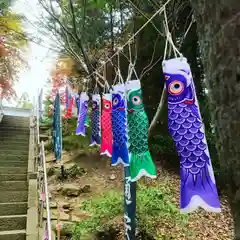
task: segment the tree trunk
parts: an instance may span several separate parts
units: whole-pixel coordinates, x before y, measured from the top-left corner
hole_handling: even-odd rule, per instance
[[[235,240],[240,240],[240,4],[239,0],[190,0],[198,26],[199,39],[201,48],[201,54],[206,76],[206,82],[209,92],[210,103],[212,118],[216,130],[217,138],[217,148],[219,156],[222,175],[221,176],[225,181],[227,186],[228,196],[230,201],[235,224]]]

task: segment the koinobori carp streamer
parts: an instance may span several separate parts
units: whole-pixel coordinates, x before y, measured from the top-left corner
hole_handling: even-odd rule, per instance
[[[101,155],[106,155],[109,157],[113,156],[112,155],[112,145],[113,141],[112,134],[112,116],[111,118],[112,110],[112,94],[110,93],[106,94],[103,94],[102,99],[102,106],[101,125],[102,134],[101,151]]]
[[[131,180],[136,181],[142,177],[145,176],[152,178],[156,178],[156,168],[152,160],[151,154],[150,154],[148,146],[148,133],[149,123],[148,118],[145,112],[144,107],[141,88],[140,80],[132,80],[125,83],[125,87],[127,100],[127,105],[128,113],[127,117],[128,131],[129,156],[130,168]]]
[[[127,142],[128,138],[127,137],[127,120],[126,105],[125,88],[124,84],[119,83],[113,86],[112,99],[112,123],[113,141],[112,160],[112,164],[113,166],[117,165],[121,163],[125,166],[129,165],[129,158]]]
[[[168,102],[168,128],[175,142],[177,151],[180,158],[180,174],[181,178],[180,205],[181,212],[187,213],[196,210],[199,206],[203,208],[207,211],[216,212],[220,212],[220,205],[212,166],[209,153],[208,146],[206,141],[203,123],[201,116],[190,67],[186,58],[175,58],[163,62],[163,70],[166,83]]]
[[[76,135],[79,135],[86,136],[86,124],[85,126],[88,110],[88,102],[89,98],[86,92],[82,92],[80,95],[80,110],[78,115],[78,119],[76,131]]]
[[[99,145],[100,145],[101,141],[101,98],[100,94],[93,94],[92,97],[92,112],[91,114],[92,130],[90,142],[90,146]]]

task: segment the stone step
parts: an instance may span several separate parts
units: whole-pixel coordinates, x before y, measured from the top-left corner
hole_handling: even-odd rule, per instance
[[[27,155],[29,151],[28,150],[28,149],[23,150],[19,149],[13,149],[9,150],[11,149],[8,150],[4,149],[0,149],[0,155],[5,155],[3,154],[8,155]]]
[[[8,124],[12,126],[13,125],[17,125],[24,126],[28,125],[30,121],[29,120],[31,119],[27,118],[20,118],[9,116],[4,115],[3,120],[3,122],[2,120],[3,124]]]
[[[22,167],[0,167],[0,174],[26,174],[27,172],[27,166],[26,168]]]
[[[31,126],[27,125],[29,126],[18,126],[10,125],[7,123],[3,124],[5,123],[1,123],[0,125],[0,129],[6,129],[4,128],[9,129],[14,129],[12,130],[19,129],[21,131],[29,131],[29,127]]]
[[[4,134],[4,135],[0,133],[0,142],[6,141],[7,142],[20,142],[18,143],[24,142],[25,145],[27,141],[28,143],[29,141],[29,135],[22,136],[20,135],[21,136],[17,135],[10,135]]]
[[[18,215],[25,214],[27,213],[28,203],[26,202],[13,202],[11,203],[0,203],[0,216],[11,215]]]
[[[23,162],[28,161],[28,154],[22,155],[10,155],[0,154],[0,161],[25,161]]]
[[[14,128],[26,129],[29,128],[30,125],[31,124],[22,122],[18,123],[11,123],[6,121],[2,121],[0,124],[1,127]]]
[[[27,174],[0,174],[0,181],[26,181],[27,179]]]
[[[26,240],[26,231],[24,230],[14,230],[10,231],[0,231],[0,240]]]
[[[20,139],[10,138],[12,139],[0,139],[0,145],[2,144],[12,146],[10,145],[15,146],[20,145],[26,147],[24,146],[29,146],[29,139],[24,139],[20,140],[22,139],[18,140]]]
[[[0,159],[0,166],[3,167],[8,167],[6,166],[13,167],[26,167],[28,166],[28,162],[27,160],[25,161],[22,160],[18,161],[6,161],[6,160],[4,161]]]
[[[9,133],[7,132],[11,133],[24,134],[29,134],[30,130],[29,127],[27,128],[11,127],[2,125],[0,125],[0,133]]]
[[[1,192],[0,203],[15,202],[26,202],[28,199],[28,191],[3,191]]]
[[[0,184],[0,192],[3,191],[23,191],[21,190],[27,191],[28,189],[28,182],[26,181],[1,181]]]
[[[0,132],[0,139],[2,140],[11,139],[11,138],[20,141],[18,140],[22,140],[26,139],[25,140],[29,138],[29,134],[27,133],[28,134],[13,133],[15,132],[10,133],[12,132]]]
[[[52,138],[50,137],[52,136],[46,135],[44,135],[40,134],[39,137],[40,138],[40,142],[43,141],[47,141]]]
[[[20,142],[10,142],[2,141],[1,143],[0,141],[1,147],[1,149],[9,150],[10,149],[21,150],[19,151],[24,150],[28,150],[29,146],[29,144],[27,143],[23,144]]]
[[[0,231],[5,231],[18,230],[22,230],[26,229],[26,224],[27,216],[25,215],[8,215],[4,216],[0,216]]]

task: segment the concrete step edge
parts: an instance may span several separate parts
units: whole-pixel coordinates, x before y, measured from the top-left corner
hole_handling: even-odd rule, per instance
[[[26,214],[22,214],[20,215],[10,215],[0,216],[0,219],[9,218],[20,218],[27,217],[27,215]]]
[[[5,203],[0,203],[0,207],[2,205],[12,205],[17,204],[15,205],[20,204],[28,204],[28,202],[9,202]]]
[[[8,182],[12,184],[13,182],[16,183],[24,183],[22,182],[27,183],[27,181],[21,180],[10,181],[6,180],[8,181],[0,181],[0,184],[4,182],[4,183],[8,183]]]
[[[12,230],[10,231],[0,231],[0,235],[6,235],[7,237],[7,235],[22,234],[26,234],[26,230]]]

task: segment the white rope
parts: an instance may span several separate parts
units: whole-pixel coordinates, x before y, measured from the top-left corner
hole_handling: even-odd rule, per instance
[[[153,14],[151,18],[148,19],[148,21],[146,21],[146,23],[141,26],[142,27],[138,29],[129,39],[125,44],[121,46],[122,49],[130,43],[131,43],[134,38],[151,22],[157,15],[162,13],[165,9],[166,5],[170,2],[171,2],[171,0],[167,0],[162,6],[162,7]],[[90,77],[91,76],[100,70],[104,65],[105,64],[112,59],[118,54],[119,54],[120,51],[118,51],[115,53],[103,64],[92,73],[88,76]]]
[[[175,58],[177,58],[177,53],[181,58],[182,56],[182,55],[177,48],[173,42],[171,34],[169,30],[168,23],[167,15],[166,12],[166,8],[164,8],[164,17],[165,23],[164,25],[166,37],[166,41],[164,55],[164,59],[165,61],[166,54],[167,48],[166,50],[168,43],[166,42],[169,42],[170,43],[172,48],[174,52]]]

